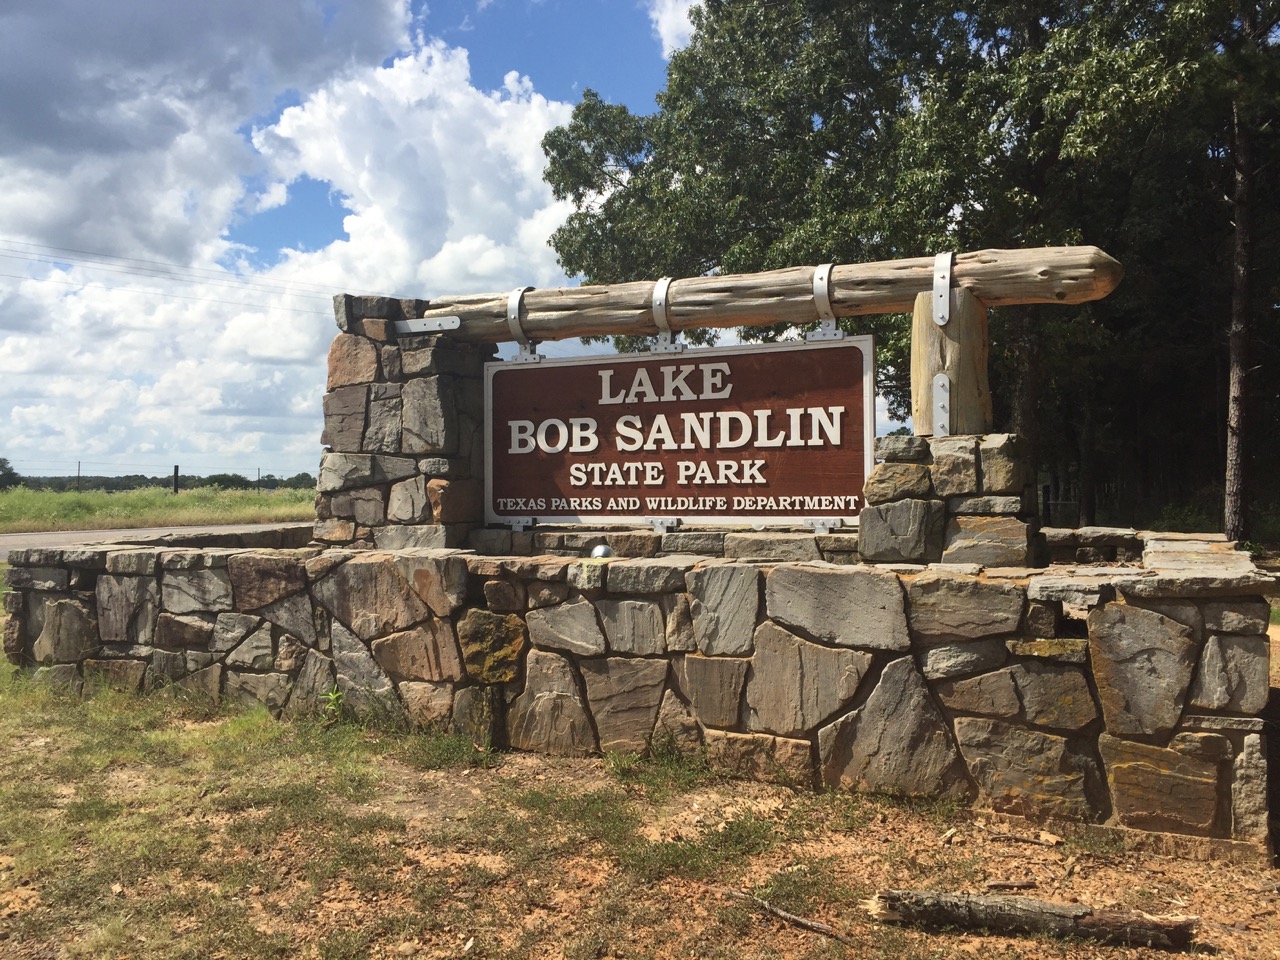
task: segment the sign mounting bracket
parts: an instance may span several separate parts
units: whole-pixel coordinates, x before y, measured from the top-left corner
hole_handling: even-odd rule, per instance
[[[820,320],[819,327],[805,334],[806,342],[840,340],[846,336],[839,328],[830,297],[830,284],[834,263],[824,263],[815,268],[812,279],[812,287],[814,303]]]
[[[685,345],[675,342],[676,335],[671,326],[669,313],[670,305],[669,288],[674,278],[662,277],[655,283],[651,298],[653,318],[659,332],[656,343],[650,348],[652,353],[679,353],[685,351]]]

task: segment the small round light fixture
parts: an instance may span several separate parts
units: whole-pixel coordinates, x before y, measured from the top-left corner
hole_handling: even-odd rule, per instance
[[[601,559],[613,557],[614,553],[613,549],[607,544],[600,544],[592,548],[589,556],[594,559]]]

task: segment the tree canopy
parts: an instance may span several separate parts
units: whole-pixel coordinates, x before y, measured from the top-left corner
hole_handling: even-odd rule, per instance
[[[991,247],[1095,243],[1126,265],[1126,282],[1106,301],[1077,307],[1006,308],[992,312],[992,381],[998,425],[1027,435],[1059,498],[1078,502],[1082,521],[1093,521],[1098,497],[1105,517],[1146,523],[1158,505],[1222,487],[1232,411],[1271,424],[1280,411],[1273,372],[1280,363],[1279,123],[1280,57],[1277,4],[1228,0],[1011,3],[1006,0],[902,3],[898,0],[703,0],[689,47],[673,55],[656,113],[639,116],[586,90],[569,123],[545,137],[549,185],[576,210],[551,241],[565,270],[593,283],[759,270],[804,263],[865,261]],[[908,324],[897,317],[847,321],[849,329],[877,333],[881,387],[899,416],[908,410]],[[1275,462],[1280,439],[1270,428],[1250,435],[1251,463]],[[742,335],[770,339],[781,331],[758,327]]]

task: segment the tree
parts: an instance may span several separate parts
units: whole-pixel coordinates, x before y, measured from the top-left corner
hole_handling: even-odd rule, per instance
[[[1224,335],[1235,283],[1228,253],[1253,218],[1255,242],[1245,274],[1276,303],[1275,211],[1276,141],[1263,115],[1277,104],[1275,26],[1223,0],[1170,4],[1131,0],[1101,7],[1072,0],[1033,5],[988,0],[960,4],[817,0],[705,0],[689,47],[672,58],[657,114],[640,117],[586,94],[569,124],[547,135],[548,182],[578,209],[551,240],[566,270],[597,282],[917,255],[950,249],[1094,242],[1126,264],[1127,283],[1109,300],[1075,309],[1027,308],[992,312],[993,387],[999,420],[1030,437],[1054,483],[1075,488],[1087,523],[1100,490],[1110,510],[1139,514],[1155,501],[1186,495],[1209,482],[1229,443],[1223,432],[1226,370],[1244,368]],[[878,333],[881,383],[896,414],[906,413],[908,330],[903,322],[885,319],[847,325]],[[1223,203],[1239,153],[1228,107],[1239,90],[1248,90],[1252,191],[1235,211]],[[1259,308],[1259,293],[1245,292],[1243,300]],[[768,340],[780,331],[743,331]]]
[[[9,461],[5,458],[0,458],[0,490],[7,489],[21,484],[22,480],[20,476],[12,467]]]

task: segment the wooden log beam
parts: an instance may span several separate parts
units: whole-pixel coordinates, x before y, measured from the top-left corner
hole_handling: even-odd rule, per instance
[[[1124,274],[1120,264],[1095,246],[989,250],[956,254],[952,284],[970,292],[985,306],[1044,303],[1073,304],[1100,299],[1112,291]],[[673,330],[812,323],[818,319],[812,296],[813,267],[795,267],[753,274],[707,276],[673,280],[669,292],[669,319]],[[530,291],[525,294],[519,320],[526,337],[537,342],[598,335],[646,335],[658,332],[652,313],[652,281]],[[835,314],[840,317],[912,311],[916,295],[932,290],[934,258],[917,258],[833,267],[829,297]],[[433,298],[423,317],[459,316],[461,324],[448,336],[466,342],[494,343],[512,340],[507,321],[508,292]]]
[[[1086,939],[1115,945],[1150,946],[1176,950],[1186,949],[1191,945],[1198,920],[1195,916],[1154,916],[1139,912],[1097,910],[1079,903],[1060,904],[1023,896],[986,896],[923,891],[884,890],[860,905],[873,919],[928,928],[952,928],[1007,933],[1045,934],[1056,937]]]

